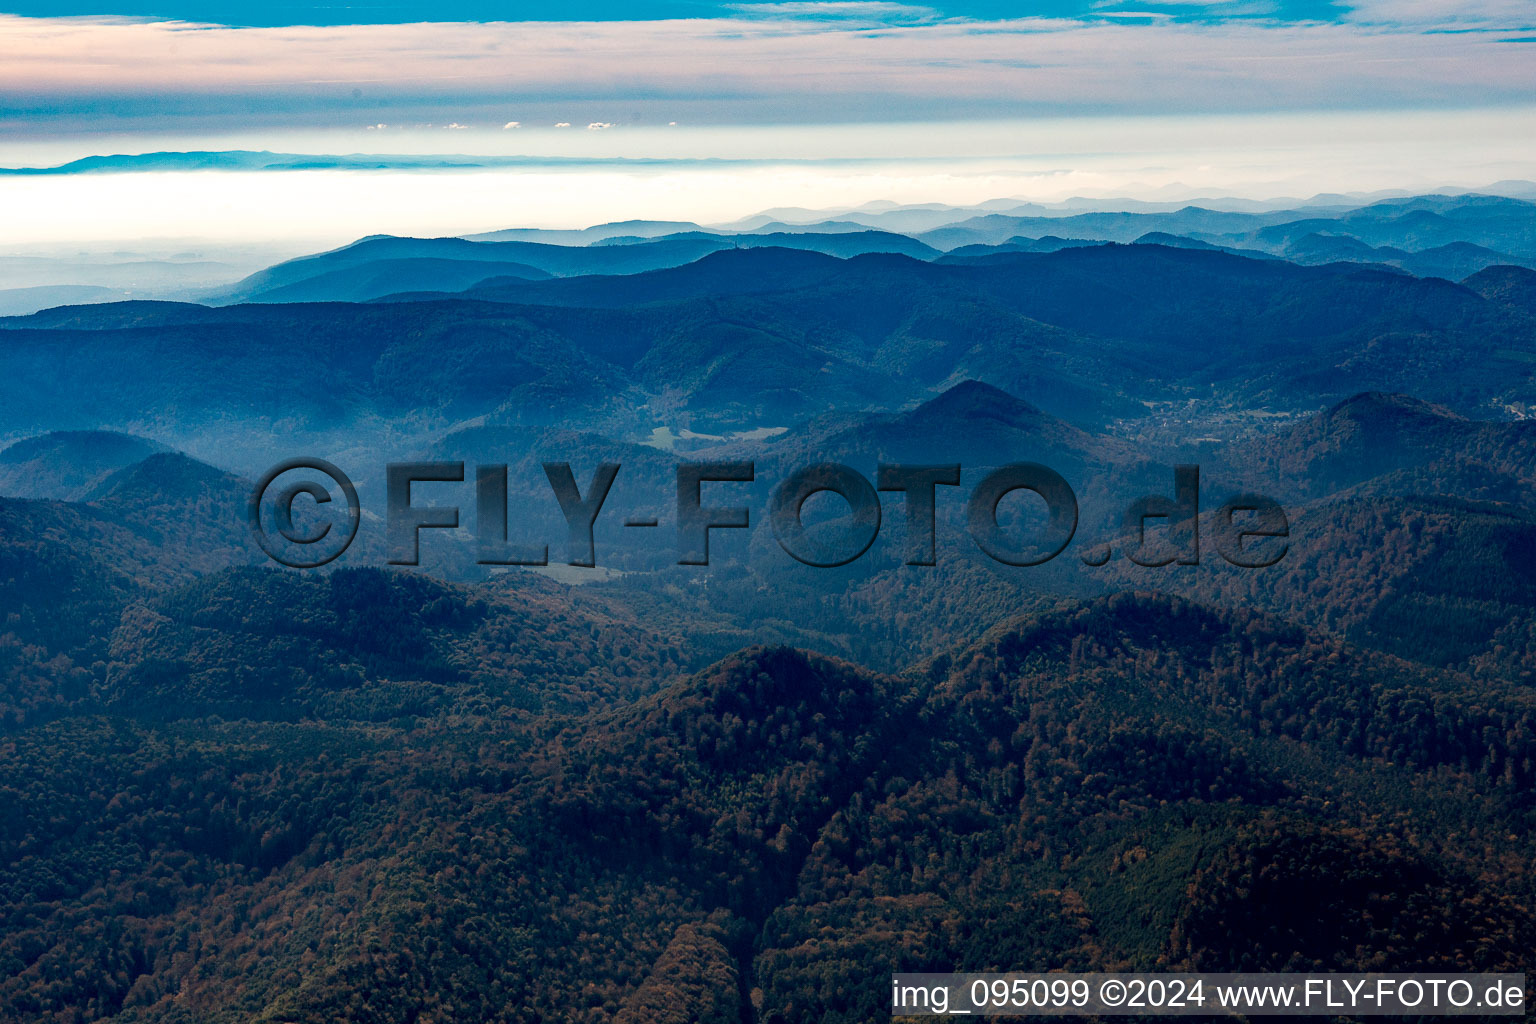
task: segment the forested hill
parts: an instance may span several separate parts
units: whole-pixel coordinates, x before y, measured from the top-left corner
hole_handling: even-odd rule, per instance
[[[983,642],[895,677],[783,648],[752,648],[631,703],[532,724],[502,710],[513,696],[480,693],[448,718],[274,723],[75,717],[5,739],[3,1007],[12,1020],[640,1020],[866,1021],[885,1008],[890,970],[1100,968],[1518,970],[1532,945],[1530,859],[1531,787],[1536,706],[1527,690],[1476,685],[1252,615],[1222,614],[1171,598],[1124,595],[1000,624]]]

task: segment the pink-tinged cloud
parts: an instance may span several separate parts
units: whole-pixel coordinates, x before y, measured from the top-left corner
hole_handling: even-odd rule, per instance
[[[1528,102],[1536,93],[1536,49],[1509,29],[1512,3],[1528,8],[1528,0],[1489,0],[1470,14],[1484,31],[1421,32],[1435,17],[1430,0],[1367,0],[1347,23],[1180,23],[1154,17],[1083,21],[1041,19],[854,26],[822,20],[746,18],[619,23],[458,23],[338,27],[239,28],[107,19],[28,19],[0,15],[0,107],[9,108],[9,127],[68,130],[109,112],[125,126],[143,123],[205,129],[225,116],[246,124],[358,124],[408,113],[423,120],[469,120],[479,112],[569,102],[685,105],[690,120],[815,122],[1082,112],[1194,112],[1483,106]]]

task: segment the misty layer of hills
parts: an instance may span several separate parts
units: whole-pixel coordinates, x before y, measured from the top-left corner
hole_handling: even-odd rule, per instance
[[[231,247],[209,242],[189,251],[23,254],[0,257],[0,315],[20,315],[57,305],[140,299],[200,301],[366,301],[400,291],[462,291],[495,276],[516,278],[627,273],[681,265],[718,249],[767,246],[811,250],[845,258],[869,252],[899,253],[926,260],[958,260],[998,252],[1044,252],[1095,242],[1141,242],[1230,251],[1254,258],[1273,256],[1309,265],[1353,261],[1455,281],[1489,265],[1534,265],[1530,211],[1536,183],[1505,181],[1477,194],[1315,196],[1305,200],[1200,199],[1179,203],[1083,198],[1048,204],[1001,199],[973,206],[873,203],[846,212],[778,209],[727,224],[645,220],[614,222],[577,230],[507,229],[442,239],[369,238],[336,251],[292,260],[243,277],[273,247]],[[0,169],[0,174],[68,174],[150,169],[360,166],[352,157],[327,166],[322,159],[265,153],[168,153],[88,160],[54,169]],[[451,161],[381,158],[377,166],[455,166]]]
[[[376,239],[273,266],[202,302],[120,302],[51,308],[0,325],[0,1019],[28,1022],[865,1021],[886,1017],[893,970],[1523,971],[1536,941],[1536,531],[1536,206],[1510,198],[1433,196],[1288,209],[864,209],[809,228],[798,211],[777,211],[734,232],[636,222],[559,235],[507,230],[476,239]],[[771,491],[799,466],[842,462],[874,481],[878,463],[960,464],[960,482],[936,493],[934,566],[909,565],[904,496],[885,492],[878,539],[852,564],[819,570],[790,558],[767,521]],[[357,542],[324,570],[284,571],[267,560],[246,523],[254,479],[298,454],[325,457],[355,475],[365,514]],[[966,497],[989,469],[1028,460],[1065,476],[1079,504],[1079,530],[1062,556],[1031,568],[989,559],[967,532]],[[422,484],[416,500],[460,508],[463,529],[424,531],[419,569],[387,566],[382,467],[403,460],[465,461],[467,482]],[[748,528],[714,531],[709,567],[676,564],[677,465],[751,460],[754,481],[710,484],[706,503],[749,507]],[[1199,564],[1137,565],[1126,556],[1183,543],[1154,523],[1137,539],[1120,515],[1139,495],[1173,495],[1176,464],[1200,465]],[[1222,501],[1244,491],[1272,496],[1287,514],[1284,558],[1262,570],[1232,566],[1214,548]],[[568,461],[582,489],[602,461],[622,464],[594,532],[598,568],[568,566],[565,525],[541,464]],[[477,564],[475,465],[506,464],[511,539],[548,546],[548,567],[503,569]],[[827,494],[805,505],[814,535],[834,538],[847,520]],[[1038,508],[1007,498],[997,513],[1011,531],[1037,528]]]

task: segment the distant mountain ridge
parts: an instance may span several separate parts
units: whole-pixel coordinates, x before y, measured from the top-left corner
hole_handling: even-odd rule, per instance
[[[185,447],[222,422],[235,444],[247,416],[336,426],[409,407],[445,429],[495,410],[518,422],[553,424],[580,414],[612,437],[645,436],[659,422],[710,434],[783,426],[841,408],[900,409],[970,378],[1037,401],[1047,412],[1081,424],[1146,415],[1146,403],[1221,386],[1222,401],[1304,412],[1366,390],[1413,393],[1469,416],[1536,406],[1531,314],[1505,286],[1491,297],[1447,281],[1341,262],[1315,267],[1183,247],[1099,244],[1042,253],[1002,252],[951,263],[876,252],[844,260],[812,251],[771,247],[730,248],[680,266],[637,273],[529,280],[490,275],[465,292],[405,293],[369,304],[105,304],[0,320],[8,344],[0,354],[0,395],[12,434],[94,423],[122,429],[143,422]],[[94,374],[83,381],[71,371],[64,404],[39,401],[38,385],[68,368],[58,357],[64,351]],[[275,359],[289,359],[331,387],[293,390],[267,372]],[[157,360],[193,367],[196,372],[168,380],[153,371]],[[623,252],[637,247],[615,246],[562,252]]]
[[[368,271],[373,264],[384,263],[386,269],[373,268],[373,276],[382,279],[370,290],[405,291],[420,283],[418,269],[450,266],[460,278],[475,273],[475,268],[464,264],[480,263],[486,268],[482,279],[497,276],[574,276],[603,273],[624,274],[688,263],[729,243],[695,239],[661,240],[620,247],[571,247],[532,242],[474,242],[456,238],[417,239],[382,236],[362,240],[330,252],[289,261],[255,274],[213,297],[222,302],[251,301],[281,301],[286,289],[293,294],[324,295],[330,276],[349,270],[353,278]],[[393,287],[382,282],[391,276],[390,267],[395,267]],[[355,288],[355,281],[344,277],[341,286]]]
[[[115,297],[210,301],[367,301],[393,294],[465,290],[494,275],[523,277],[627,274],[686,264],[720,248],[769,245],[818,251],[844,257],[874,252],[895,252],[926,260],[968,262],[1002,252],[1047,252],[1070,246],[1141,241],[1191,248],[1204,245],[1256,259],[1279,258],[1310,265],[1347,261],[1456,280],[1493,265],[1536,265],[1536,192],[1505,181],[1505,194],[1468,194],[1321,196],[1293,203],[1212,200],[1208,205],[1081,199],[1049,204],[1001,200],[969,206],[872,204],[850,211],[773,210],[729,224],[703,225],[688,221],[623,220],[579,229],[505,229],[440,239],[365,238],[341,248],[272,266],[230,286],[209,284],[252,262],[251,253],[228,253],[233,265],[215,261],[110,263],[100,259],[0,260],[23,274],[17,282],[46,285],[54,291],[0,290],[0,312],[22,315],[62,302],[103,301]],[[117,169],[390,167],[391,157],[302,158],[270,153],[165,153],[88,159],[73,170],[17,168],[16,173],[91,173]],[[478,276],[475,261],[504,264],[506,273]]]

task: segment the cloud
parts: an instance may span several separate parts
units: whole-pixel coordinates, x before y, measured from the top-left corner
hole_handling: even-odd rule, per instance
[[[521,128],[521,123],[516,121],[509,121],[503,125],[503,130],[509,130]]]
[[[847,21],[869,24],[909,24],[936,21],[943,16],[940,11],[930,7],[876,0],[787,0],[784,2],[737,3],[725,5],[725,9],[747,18],[802,19],[832,21]]]
[[[1095,0],[1090,5],[1093,10],[1101,12],[1107,17],[1126,16],[1167,16],[1168,10],[1148,11],[1126,11],[1116,12],[1109,9],[1137,3],[1145,7],[1190,11],[1197,10],[1207,17],[1243,17],[1276,15],[1281,8],[1277,0]]]
[[[596,131],[609,129],[615,126],[612,122],[599,122],[595,121],[588,124],[585,128],[589,131]]]
[[[1456,0],[1450,3],[1443,0],[1358,0],[1350,4],[1343,18],[1350,23],[1418,31],[1433,30],[1527,30],[1536,25],[1536,5],[1529,0]]]
[[[237,112],[246,126],[343,126],[367,119],[391,123],[501,122],[495,115],[513,95],[530,120],[546,123],[579,110],[590,124],[620,103],[661,123],[681,113],[692,124],[767,121],[802,123],[1120,113],[1152,114],[1307,110],[1435,108],[1527,104],[1536,93],[1536,66],[1523,47],[1498,45],[1488,33],[1435,31],[1437,26],[1489,27],[1515,23],[1530,0],[1485,0],[1446,8],[1436,0],[1363,0],[1343,22],[1225,21],[1190,23],[1162,18],[1024,19],[888,25],[873,31],[797,15],[618,23],[455,23],[334,27],[241,28],[115,19],[30,19],[0,14],[0,125],[15,136],[112,129],[214,130]]]

